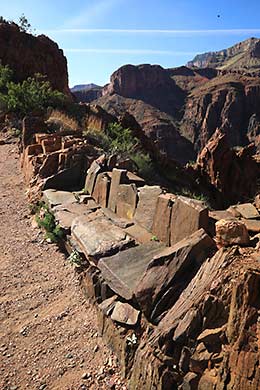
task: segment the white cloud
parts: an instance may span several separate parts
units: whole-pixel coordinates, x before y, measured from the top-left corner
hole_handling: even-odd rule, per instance
[[[112,54],[143,55],[166,55],[177,56],[190,55],[194,55],[198,53],[194,52],[189,52],[173,51],[163,50],[141,49],[140,50],[134,49],[110,49],[88,48],[67,48],[69,49],[64,49],[63,48],[64,52],[71,53],[85,53],[106,54]]]
[[[45,30],[44,33],[64,33],[83,34],[81,33],[90,34],[94,34],[96,33],[101,34],[105,33],[120,34],[149,34],[160,35],[164,34],[180,36],[183,35],[239,35],[244,34],[248,35],[255,34],[260,34],[260,29],[223,29],[191,30],[174,30],[152,29],[102,29],[80,28],[63,28],[65,29],[49,30]],[[79,24],[83,24],[83,20],[87,20],[88,16],[84,19],[84,15],[80,15],[77,20],[73,21]],[[109,3],[115,3],[121,0],[110,0]],[[107,2],[103,0],[102,4]]]
[[[95,0],[93,3],[81,10],[79,14],[69,20],[65,24],[66,26],[75,27],[79,27],[83,25],[86,26],[90,24],[96,23],[109,13],[113,8],[119,4],[123,0],[98,0],[100,1]],[[73,29],[62,29],[59,31],[73,31]]]

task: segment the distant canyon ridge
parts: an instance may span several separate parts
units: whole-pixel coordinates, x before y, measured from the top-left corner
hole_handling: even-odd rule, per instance
[[[123,66],[113,73],[110,79],[110,83],[104,87],[87,85],[72,90],[78,101],[95,103],[111,114],[118,118],[129,113],[135,123],[141,130],[146,141],[146,146],[159,158],[167,161],[174,160],[185,163],[196,158],[197,154],[206,144],[209,139],[217,129],[227,134],[227,138],[230,146],[241,146],[254,142],[259,149],[260,139],[260,39],[251,38],[227,49],[198,55],[185,66],[169,69],[165,69],[158,65],[151,65],[147,64],[138,66],[128,65]]]

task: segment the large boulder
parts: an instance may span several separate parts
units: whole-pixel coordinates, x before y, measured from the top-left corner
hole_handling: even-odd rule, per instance
[[[139,282],[147,267],[147,266],[154,256],[161,252],[163,246],[157,242],[151,242],[134,247],[108,258],[100,259],[98,266],[104,279],[113,291],[126,300],[131,300],[133,296],[133,292]]]
[[[216,241],[219,247],[225,246],[238,245],[249,245],[249,235],[246,226],[243,222],[236,219],[222,219],[216,222]]]
[[[157,321],[164,312],[171,307],[178,298],[183,289],[185,288],[205,260],[215,249],[215,243],[202,228],[190,236],[171,247],[165,249],[155,256],[148,265],[147,269],[135,290],[135,296],[140,306],[147,317],[153,321]]]
[[[171,245],[175,245],[174,244],[202,228],[207,231],[208,229],[209,218],[208,217],[208,209],[206,205],[201,201],[181,196],[179,196],[175,201],[172,210],[171,218],[170,237],[170,241]]]

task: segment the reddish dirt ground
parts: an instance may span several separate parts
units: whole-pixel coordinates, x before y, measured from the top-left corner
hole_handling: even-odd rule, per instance
[[[97,332],[97,322],[95,310],[82,294],[77,275],[64,256],[55,245],[46,243],[38,229],[33,228],[25,193],[25,189],[19,167],[19,158],[16,144],[0,145],[0,390],[35,390],[120,389],[127,389],[120,379],[119,369],[114,356],[103,344]]]

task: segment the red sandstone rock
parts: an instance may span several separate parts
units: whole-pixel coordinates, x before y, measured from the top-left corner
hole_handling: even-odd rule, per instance
[[[41,73],[42,75],[46,75],[53,88],[70,95],[68,84],[67,62],[63,52],[54,41],[43,35],[36,36],[20,31],[18,26],[13,24],[0,23],[0,57],[2,65],[9,65],[14,72],[17,81],[21,81],[30,76],[32,77],[36,73]]]
[[[198,157],[197,161],[196,170],[204,180],[215,187],[218,191],[218,195],[224,204],[234,204],[242,200],[242,201],[254,196],[257,190],[257,182],[260,177],[260,164],[253,158],[254,148],[252,144],[240,150],[237,154],[227,146],[226,135],[220,131],[216,131]]]
[[[249,237],[247,229],[243,222],[236,219],[222,219],[217,221],[215,227],[216,225],[216,241],[219,247],[225,246],[238,245],[249,245]]]
[[[135,290],[135,296],[142,310],[149,319],[155,320],[174,304],[183,286],[189,282],[201,264],[215,248],[215,244],[211,238],[207,235],[202,228],[189,237],[181,241],[175,245],[165,249],[151,260],[144,275]]]
[[[208,218],[208,209],[206,205],[201,201],[196,200],[181,196],[178,196],[172,208],[171,216],[170,237],[170,244],[173,245],[194,233],[198,230],[202,228],[206,231],[208,230],[209,219]]]

